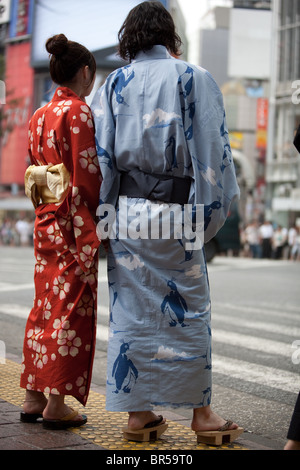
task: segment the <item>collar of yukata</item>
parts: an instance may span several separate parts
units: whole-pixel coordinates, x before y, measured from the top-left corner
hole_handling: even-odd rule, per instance
[[[68,87],[64,86],[58,86],[56,90],[55,91],[52,101],[59,101],[69,99],[81,99],[75,92]]]
[[[162,59],[168,58],[172,58],[172,57],[165,46],[161,45],[156,45],[152,47],[152,49],[145,51],[141,51],[137,54],[135,59],[131,62],[133,63],[145,60]]]

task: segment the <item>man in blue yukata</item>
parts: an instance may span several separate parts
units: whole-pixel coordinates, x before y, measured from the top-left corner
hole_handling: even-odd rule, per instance
[[[124,431],[124,438],[144,441],[158,437],[167,430],[166,420],[154,412],[158,408],[189,408],[193,410],[191,429],[197,433],[197,442],[221,443],[224,436],[232,442],[243,430],[238,425],[219,416],[211,410],[211,351],[210,294],[203,243],[209,241],[224,224],[232,201],[239,193],[229,141],[222,96],[214,80],[207,71],[178,59],[181,41],[176,32],[172,17],[160,2],[145,1],[130,11],[119,32],[119,55],[129,63],[110,74],[105,83],[97,92],[92,104],[92,110],[95,122],[97,151],[103,178],[100,195],[99,215],[103,216],[99,228],[100,236],[108,238],[108,278],[111,294],[110,305],[111,317],[108,353],[106,406],[109,411],[125,411],[129,413],[128,426]],[[181,223],[178,217],[185,221],[187,213],[191,214],[191,226],[198,227],[196,231],[180,230]],[[176,220],[169,230],[156,230],[158,223],[172,220],[171,212]],[[115,210],[115,224],[110,233],[107,227],[109,208]],[[202,220],[193,220],[196,213],[202,215]]]

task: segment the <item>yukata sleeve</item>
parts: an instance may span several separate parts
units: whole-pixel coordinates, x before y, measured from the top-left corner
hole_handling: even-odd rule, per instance
[[[184,118],[184,127],[186,139],[192,162],[193,172],[193,181],[191,198],[194,204],[204,204],[204,243],[208,242],[218,231],[223,225],[227,217],[232,200],[239,196],[239,192],[229,140],[222,94],[213,78],[207,71],[196,68],[185,87]]]
[[[101,183],[101,175],[96,152],[94,129],[94,125],[90,109],[85,103],[77,103],[69,114],[69,119],[60,137],[60,144],[63,162],[70,172],[71,178],[69,194],[60,209],[60,213],[59,224],[69,244],[70,249],[83,271],[88,272],[92,264],[100,243],[96,231],[96,212],[98,204],[98,199]]]
[[[115,120],[113,112],[112,99],[113,90],[110,82],[113,76],[110,76],[102,87],[97,92],[92,102],[91,107],[95,124],[95,134],[97,154],[103,180],[101,187],[99,199],[100,206],[104,204],[109,204],[115,208],[118,200],[120,180],[120,174],[117,169],[114,152],[115,144]]]

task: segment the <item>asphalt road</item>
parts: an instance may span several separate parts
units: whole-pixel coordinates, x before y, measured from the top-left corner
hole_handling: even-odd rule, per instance
[[[249,439],[269,448],[282,449],[286,440],[286,433],[300,385],[300,293],[299,289],[300,263],[281,260],[256,260],[244,258],[216,257],[208,267],[212,298],[213,370],[213,395],[212,406],[220,414],[227,418],[233,419],[245,428]],[[33,278],[34,260],[32,248],[8,247],[0,246],[0,360],[3,351],[21,360],[25,322],[31,307],[34,293]],[[108,334],[108,307],[109,303],[106,273],[106,259],[100,259],[99,271],[97,348],[94,365],[93,384],[104,385],[106,378],[106,350]],[[190,412],[179,410],[185,416],[191,416]]]

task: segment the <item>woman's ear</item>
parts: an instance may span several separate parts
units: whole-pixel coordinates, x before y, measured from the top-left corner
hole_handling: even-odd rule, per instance
[[[82,70],[83,78],[86,82],[90,80],[90,71],[88,66],[87,65],[83,67],[82,66]]]

